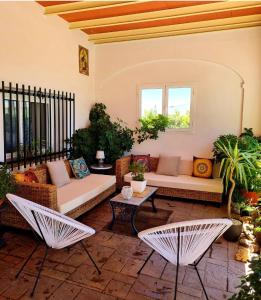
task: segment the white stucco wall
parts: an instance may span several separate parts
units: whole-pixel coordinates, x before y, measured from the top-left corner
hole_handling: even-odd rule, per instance
[[[135,146],[133,150],[140,153],[150,153],[155,156],[160,153],[173,154],[179,154],[190,159],[194,155],[202,156],[211,155],[212,143],[218,135],[226,133],[239,133],[243,127],[253,127],[256,134],[261,134],[261,87],[260,83],[261,73],[261,28],[254,28],[224,31],[166,38],[100,45],[96,48],[96,74],[95,81],[96,99],[105,103],[113,117],[119,117],[133,127],[137,123],[139,107],[137,89],[140,85],[147,84],[170,83],[191,83],[196,86],[194,132],[185,133],[170,131],[161,135],[157,141],[149,141]],[[242,83],[244,88],[244,105],[242,111]]]
[[[0,79],[9,82],[22,84],[45,88],[71,92],[75,93],[76,97],[76,129],[87,125],[89,109],[94,100],[95,54],[95,49],[94,45],[89,43],[86,35],[80,31],[70,31],[68,28],[68,23],[57,16],[44,16],[42,7],[34,1],[10,2],[5,2],[0,2],[0,29],[1,35],[0,58]],[[78,60],[78,46],[81,45],[89,49],[90,71],[90,75],[86,76],[79,73]],[[3,150],[2,121],[0,119],[0,155],[2,160]],[[2,107],[0,107],[0,118],[2,118]]]

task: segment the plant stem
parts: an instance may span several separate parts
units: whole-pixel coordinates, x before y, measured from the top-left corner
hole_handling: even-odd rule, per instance
[[[228,201],[228,217],[231,218],[231,209],[232,197],[235,187],[235,180],[233,178],[234,168],[231,169],[231,170],[229,179],[232,184],[232,185],[229,192]]]

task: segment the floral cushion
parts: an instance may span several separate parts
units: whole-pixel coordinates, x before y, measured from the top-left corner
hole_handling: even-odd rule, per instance
[[[131,158],[132,162],[133,162],[141,164],[145,167],[145,171],[148,172],[150,172],[151,168],[150,167],[150,154],[146,155],[132,155],[132,160]]]
[[[75,177],[79,179],[83,178],[91,174],[86,163],[83,157],[73,160],[71,160],[69,161],[73,172]]]

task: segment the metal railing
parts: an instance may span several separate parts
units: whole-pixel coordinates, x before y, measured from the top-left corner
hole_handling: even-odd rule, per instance
[[[1,163],[8,163],[13,171],[14,167],[18,169],[22,166],[26,167],[28,165],[41,163],[70,155],[72,148],[72,142],[71,138],[75,130],[75,94],[48,89],[43,89],[29,86],[21,85],[21,87],[17,84],[13,85],[10,82],[7,87],[3,80],[0,89],[0,94],[2,99],[3,129],[3,158]]]

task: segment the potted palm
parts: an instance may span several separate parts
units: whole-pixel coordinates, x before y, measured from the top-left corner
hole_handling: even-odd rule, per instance
[[[15,190],[15,181],[13,176],[10,172],[7,166],[8,165],[4,165],[0,166],[0,206],[2,205],[5,199],[6,194],[9,193],[13,193]]]
[[[133,162],[130,166],[131,175],[132,177],[131,186],[133,190],[133,192],[141,193],[145,190],[147,181],[145,180],[144,176],[145,170],[145,166],[142,164],[137,162]]]
[[[220,174],[223,179],[224,184],[226,193],[228,190],[228,202],[227,213],[229,218],[231,218],[231,209],[232,199],[233,193],[235,189],[236,183],[243,185],[247,190],[248,186],[247,178],[257,171],[257,163],[260,158],[260,151],[252,150],[245,150],[239,149],[237,141],[233,146],[228,140],[224,143],[220,141],[216,141],[215,146],[220,154],[222,152],[222,156],[220,170]],[[227,231],[223,236],[228,240],[233,241],[237,241],[242,231],[242,223],[238,220],[232,219],[233,224]]]

